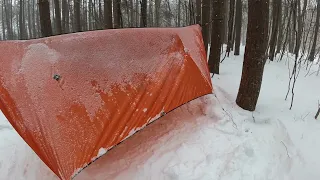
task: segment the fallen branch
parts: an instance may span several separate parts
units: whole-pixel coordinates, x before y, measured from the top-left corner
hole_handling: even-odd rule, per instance
[[[317,120],[320,113],[320,104],[318,100],[318,110],[315,116],[315,120],[316,118]]]

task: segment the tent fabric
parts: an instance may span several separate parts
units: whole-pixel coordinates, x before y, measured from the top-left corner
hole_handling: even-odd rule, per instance
[[[73,177],[92,162],[104,154],[110,149],[153,121],[180,106],[198,97],[212,93],[213,89],[207,64],[205,50],[203,44],[200,26],[194,25],[181,28],[142,28],[106,30],[76,33],[24,41],[5,41],[0,43],[1,60],[0,73],[0,108],[14,128],[47,166],[61,179],[69,179]]]

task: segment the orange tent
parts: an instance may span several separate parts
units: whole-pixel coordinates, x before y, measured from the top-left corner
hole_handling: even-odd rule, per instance
[[[212,86],[206,60],[206,56],[202,40],[201,28],[197,25],[181,28],[149,28],[106,30],[77,33],[24,41],[5,41],[0,43],[1,60],[0,73],[0,107],[7,118],[20,135],[54,173],[62,179],[69,179],[73,177],[89,164],[104,154],[111,148],[124,140],[156,119],[187,102],[204,95],[212,93]]]

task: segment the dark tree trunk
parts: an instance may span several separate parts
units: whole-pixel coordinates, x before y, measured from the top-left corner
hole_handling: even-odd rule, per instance
[[[209,27],[210,11],[210,0],[202,0],[202,31],[204,44],[206,52],[208,51],[209,35],[209,29],[210,25]]]
[[[161,26],[160,25],[159,20],[160,22],[160,12],[159,12],[161,0],[155,0],[155,22],[157,27]]]
[[[27,39],[27,33],[25,24],[24,15],[24,9],[25,9],[24,7],[25,3],[24,5],[24,0],[20,0],[20,5],[19,3],[20,8],[19,17],[19,27],[20,35],[20,39],[24,40]]]
[[[121,27],[121,4],[120,6],[121,0],[115,0],[113,1],[114,5],[113,3],[114,20],[114,28],[117,29]]]
[[[31,4],[30,6],[31,2],[29,1],[27,1],[27,5],[26,5],[28,8],[27,14],[28,22],[28,28],[29,38],[32,38],[33,37],[32,30],[32,26],[31,11]]]
[[[273,0],[272,3],[272,29],[270,43],[269,55],[269,59],[272,61],[274,60],[276,44],[278,35],[279,25],[279,21],[281,8],[281,1],[275,0]]]
[[[61,14],[59,0],[54,0],[55,13],[56,27],[57,34],[62,34],[62,30],[61,19]]]
[[[211,40],[211,45],[210,50],[209,61],[208,63],[210,72],[215,74],[219,74],[220,56],[221,47],[222,41],[222,37],[223,19],[223,15],[222,15],[224,4],[224,0],[214,0],[212,8],[213,7],[212,11],[213,19],[212,29]]]
[[[201,4],[202,6],[201,0],[196,0],[196,23],[200,25],[201,25],[201,13],[202,15],[201,11],[202,9]]]
[[[50,15],[50,10],[49,1],[47,0],[39,0],[39,13],[40,17],[41,33],[43,37],[47,37],[52,36],[52,31]]]
[[[236,3],[236,11],[235,28],[235,48],[234,55],[240,55],[240,51],[241,37],[242,20],[242,0],[237,0]]]
[[[147,0],[141,0],[141,14],[140,27],[147,27]]]
[[[112,19],[112,0],[104,0],[104,28],[107,29],[111,29],[113,28]]]
[[[309,61],[314,61],[315,57],[315,52],[317,41],[319,30],[320,13],[320,0],[317,0],[317,13],[315,27],[314,26],[315,30],[313,31],[315,31],[313,39],[313,42],[309,56]]]
[[[248,21],[246,46],[243,65],[242,74],[239,90],[236,101],[237,105],[246,110],[253,111],[255,110],[261,87],[263,74],[264,70],[264,66],[266,61],[266,52],[268,40],[268,30],[269,8],[269,0],[249,0],[248,3]]]
[[[81,20],[80,15],[81,17],[80,8],[81,0],[74,0],[74,17],[75,25],[74,30],[77,32],[83,31],[81,29]]]
[[[284,27],[286,16],[282,17],[282,2],[278,4],[280,5],[279,10],[280,8],[278,22],[279,30],[277,39],[277,43],[276,54],[280,53],[280,52],[282,45],[283,37],[284,37],[283,33],[284,31]]]
[[[2,33],[3,37],[3,38],[1,39],[6,40],[6,32],[5,17],[5,7],[4,3],[5,3],[3,0],[2,4],[2,8],[1,6],[2,10],[1,8],[2,12],[2,29],[3,35]]]
[[[230,0],[229,18],[228,25],[228,39],[227,50],[228,58],[230,52],[233,47],[233,28],[234,18],[235,0]]]

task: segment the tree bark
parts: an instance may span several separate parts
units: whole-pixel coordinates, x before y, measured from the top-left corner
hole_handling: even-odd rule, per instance
[[[121,0],[114,0],[113,3],[114,20],[114,28],[117,29],[121,27],[121,4],[120,6]]]
[[[274,60],[276,44],[278,35],[279,25],[279,21],[281,8],[281,1],[275,0],[274,0],[272,2],[272,29],[270,41],[269,58],[272,62]]]
[[[196,23],[200,25],[201,25],[201,17],[202,11],[201,13],[202,7],[201,8],[202,3],[201,0],[196,0]]]
[[[61,19],[61,14],[59,0],[54,0],[55,14],[56,20],[55,18],[56,22],[56,30],[57,34],[62,34],[62,30]]]
[[[240,55],[240,51],[241,37],[242,20],[242,0],[237,0],[236,3],[236,11],[235,28],[235,48],[234,55]]]
[[[208,52],[209,33],[209,27],[210,11],[210,0],[202,0],[202,31],[204,44],[206,52]]]
[[[20,0],[19,3],[20,1],[19,6],[20,9],[19,14],[19,27],[20,35],[19,39],[25,40],[26,38],[27,40],[27,34],[25,33],[27,33],[25,28],[24,11],[25,7],[24,9],[24,0]]]
[[[52,36],[52,29],[51,25],[50,12],[49,1],[47,0],[39,0],[39,11],[40,17],[41,33],[43,37],[47,37]]]
[[[107,29],[111,29],[113,28],[112,19],[112,0],[104,0],[104,28]]]
[[[2,4],[2,8],[1,6],[2,10],[1,8],[2,12],[2,29],[3,35],[2,33],[3,37],[3,38],[1,39],[6,40],[6,32],[5,17],[5,3],[3,0]]]
[[[147,0],[141,0],[141,14],[140,27],[147,27]]]
[[[80,32],[81,30],[81,23],[80,14],[81,16],[80,10],[80,6],[81,2],[80,1],[82,0],[74,0],[74,18],[75,26],[74,28],[75,32]]]
[[[269,0],[249,0],[248,3],[248,20],[247,35],[246,46],[243,65],[242,74],[239,90],[236,101],[237,105],[246,110],[250,111],[254,111],[259,97],[266,58],[266,52],[268,40],[268,30],[269,8]]]
[[[213,3],[212,15],[213,19],[212,29],[211,40],[210,52],[208,66],[209,64],[209,70],[210,72],[215,74],[219,74],[220,56],[221,46],[222,42],[222,38],[223,18],[223,13],[222,15],[224,4],[224,0],[214,0]]]
[[[314,29],[316,29],[313,31],[315,31],[313,39],[313,42],[309,56],[309,61],[314,61],[315,57],[315,51],[318,37],[319,29],[320,13],[320,0],[317,0],[317,12],[316,21]]]
[[[155,0],[155,22],[157,27],[161,26],[160,25],[160,21],[159,23],[160,19],[160,12],[159,12],[161,0]]]
[[[234,18],[234,14],[235,0],[230,0],[229,18],[228,25],[228,37],[227,52],[229,58],[229,54],[233,46],[233,28]]]

